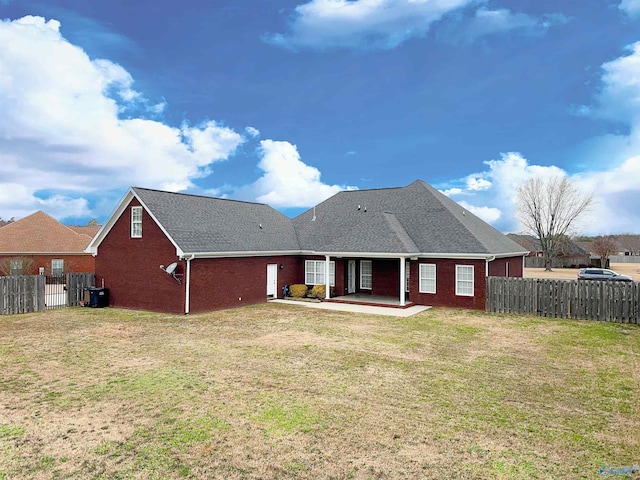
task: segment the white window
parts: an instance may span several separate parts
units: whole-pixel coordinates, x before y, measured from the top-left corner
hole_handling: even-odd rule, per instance
[[[62,259],[53,259],[51,263],[51,275],[54,276],[62,276],[64,271],[64,260]]]
[[[474,267],[466,265],[456,265],[456,295],[465,296],[474,296]]]
[[[419,293],[427,293],[436,294],[436,264],[419,264]]]
[[[133,206],[131,209],[131,238],[142,238],[142,206]]]
[[[360,288],[370,290],[372,289],[372,261],[368,260],[360,260]]]
[[[310,285],[325,285],[325,261],[309,260],[305,260],[305,284]],[[335,261],[329,261],[329,270],[330,276],[329,280],[331,286],[335,286]]]

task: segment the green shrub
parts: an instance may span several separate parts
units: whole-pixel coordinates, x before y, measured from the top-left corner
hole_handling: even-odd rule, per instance
[[[294,284],[289,286],[289,296],[292,297],[296,298],[300,298],[304,297],[307,293],[307,286],[303,284]]]

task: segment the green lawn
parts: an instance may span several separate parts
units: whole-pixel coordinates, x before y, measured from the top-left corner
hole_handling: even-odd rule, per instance
[[[315,310],[297,306],[268,304],[188,317],[110,309],[70,309],[0,318],[0,479],[47,478],[118,479],[123,478],[320,479],[464,478],[515,479],[603,478],[598,471],[603,466],[615,468],[640,465],[640,328],[634,325],[554,320],[435,308],[407,319]]]

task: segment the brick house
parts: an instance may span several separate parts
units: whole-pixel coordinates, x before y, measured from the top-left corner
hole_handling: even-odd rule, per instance
[[[66,273],[77,272],[93,272],[95,268],[95,260],[93,256],[85,251],[95,233],[99,230],[100,226],[70,227],[64,225],[42,211],[38,211],[22,219],[6,224],[0,228],[0,275],[42,274],[49,276],[58,276]]]
[[[486,276],[522,276],[524,249],[434,188],[419,180],[405,187],[340,192],[292,220],[264,204],[182,194],[132,187],[86,250],[96,256],[96,282],[110,289],[112,306],[178,313],[200,312],[262,302],[281,296],[285,284],[323,285],[341,298],[357,295],[360,300],[380,296],[397,298],[399,307],[412,304],[453,306],[484,310]]]

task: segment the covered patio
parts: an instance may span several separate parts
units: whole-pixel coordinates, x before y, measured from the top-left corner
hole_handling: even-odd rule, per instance
[[[354,293],[330,298],[323,301],[327,302],[342,303],[348,304],[377,306],[391,308],[409,308],[415,304],[411,302],[401,302],[401,298],[386,296],[374,295],[359,293]]]

